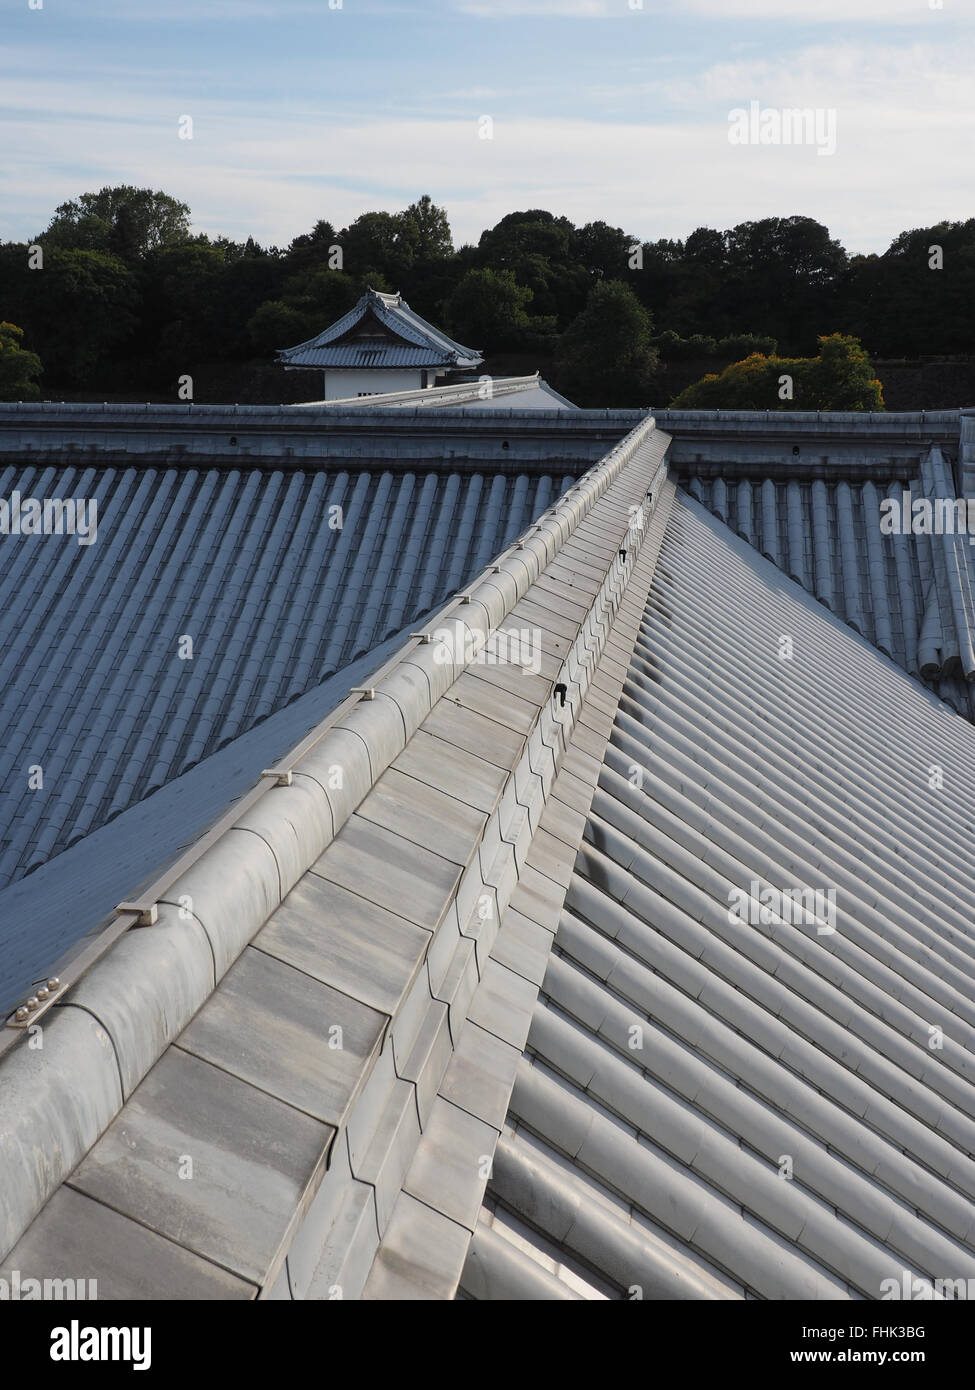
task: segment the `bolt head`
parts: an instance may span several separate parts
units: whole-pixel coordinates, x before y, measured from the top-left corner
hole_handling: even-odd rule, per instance
[[[41,986],[37,991],[37,999],[42,1002],[48,998],[50,992],[46,986]]]
[[[26,1002],[27,1009],[32,1012],[36,1010],[39,1005],[39,999],[35,996],[30,996]]]
[[[28,1011],[25,1006],[21,1006],[16,1010],[15,1017],[16,1021],[22,1021],[26,1019],[28,1015]]]
[[[47,985],[48,989],[53,991],[60,986],[60,981],[59,977],[53,977],[47,981]]]

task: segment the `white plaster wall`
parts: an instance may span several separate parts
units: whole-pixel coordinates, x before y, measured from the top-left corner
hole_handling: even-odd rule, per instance
[[[331,370],[324,372],[324,400],[334,400],[357,396],[360,392],[377,393],[419,389],[423,386],[424,372],[419,369],[395,369],[375,370],[350,369],[346,370]]]

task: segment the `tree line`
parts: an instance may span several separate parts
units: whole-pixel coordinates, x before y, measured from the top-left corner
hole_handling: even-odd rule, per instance
[[[471,245],[455,246],[446,212],[425,195],[400,212],[369,211],[343,228],[323,219],[282,248],[192,232],[189,206],[163,192],[122,186],[85,194],[58,207],[45,230],[28,242],[0,243],[0,398],[14,399],[65,392],[174,399],[181,376],[204,378],[216,365],[243,382],[245,364],[273,363],[275,351],[311,338],[353,305],[365,287],[401,291],[414,310],[487,356],[486,370],[521,359],[540,365],[553,385],[583,407],[661,404],[660,385],[667,364],[703,362],[713,383],[697,399],[740,404],[745,384],[771,407],[804,408],[803,399],[780,400],[777,364],[821,359],[821,339],[835,339],[830,367],[794,371],[799,383],[831,380],[844,353],[856,355],[857,380],[872,381],[860,359],[970,354],[973,348],[970,306],[975,302],[975,219],[902,232],[883,254],[850,255],[822,224],[808,217],[767,218],[726,229],[698,228],[682,240],[645,241],[601,220],[580,225],[540,208],[509,213]],[[879,408],[871,386],[847,408]],[[722,369],[759,358],[733,380]]]

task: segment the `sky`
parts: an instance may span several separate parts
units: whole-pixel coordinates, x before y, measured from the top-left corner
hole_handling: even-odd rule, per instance
[[[0,240],[29,240],[44,230],[57,204],[110,183],[158,188],[190,204],[193,230],[284,247],[322,217],[340,229],[366,210],[398,211],[426,192],[447,209],[456,245],[471,242],[508,212],[539,206],[580,224],[601,218],[640,239],[683,238],[698,226],[725,227],[767,216],[805,215],[821,220],[851,252],[883,251],[901,230],[975,216],[974,0],[0,0]],[[770,138],[783,108],[819,113],[818,133],[797,144],[752,139],[759,128]],[[738,110],[757,113],[742,143],[730,142]]]

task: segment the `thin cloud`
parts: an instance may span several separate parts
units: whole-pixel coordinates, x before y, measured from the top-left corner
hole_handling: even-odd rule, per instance
[[[683,19],[689,16],[729,22],[774,20],[780,29],[826,23],[846,22],[851,23],[932,25],[956,22],[955,16],[922,0],[883,0],[883,13],[878,15],[878,0],[792,0],[785,12],[781,0],[681,0],[680,11],[676,16],[671,0],[449,0],[453,12],[482,19],[551,18],[600,19],[634,17],[644,14]]]

